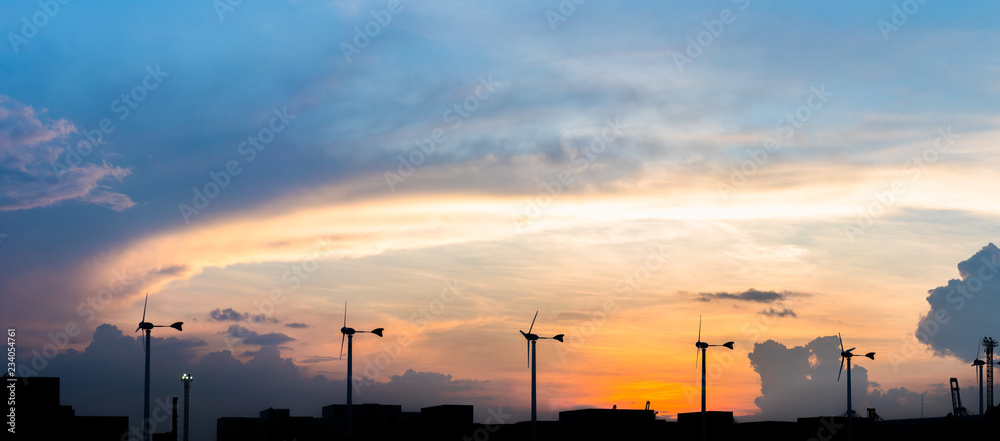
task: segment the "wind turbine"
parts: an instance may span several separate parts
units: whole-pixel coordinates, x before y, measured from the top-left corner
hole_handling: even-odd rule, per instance
[[[564,334],[559,334],[552,337],[541,337],[535,334],[531,333],[535,321],[539,312],[537,310],[529,329],[528,333],[518,330],[526,339],[529,363],[531,368],[531,440],[537,440],[537,413],[536,390],[536,342],[540,339],[553,339],[563,343]]]
[[[734,346],[734,342],[730,341],[720,345],[712,345],[701,341],[701,333],[702,319],[699,315],[699,323],[698,340],[696,343],[696,360],[695,367],[697,368],[699,348],[702,360],[702,370],[701,387],[702,391],[701,398],[701,431],[702,439],[707,438],[707,425],[706,402],[706,365],[705,361],[708,347],[726,347],[733,351]]]
[[[840,342],[840,346],[842,350],[841,355],[841,363],[840,370],[838,373],[838,382],[843,371],[845,359],[847,363],[847,410],[845,414],[848,420],[848,440],[852,439],[853,435],[852,430],[852,424],[855,413],[852,408],[851,373],[851,359],[855,355],[851,352],[857,348],[845,350],[840,333],[838,333],[838,338]],[[874,361],[875,352],[870,352],[864,355]]]
[[[344,324],[341,329],[342,337],[342,343],[340,357],[342,361],[344,341],[346,337],[348,349],[347,382],[346,413],[346,439],[351,439],[352,435],[352,395],[353,391],[352,374],[352,347],[353,337],[355,333],[372,333],[382,338],[384,328],[376,328],[370,331],[358,331],[352,328],[346,327],[347,307],[347,301],[345,301]]]
[[[977,352],[977,357],[971,365],[977,369],[979,388],[979,411],[981,420],[984,414],[983,405],[983,367],[987,363],[979,358],[981,351],[982,343],[980,340],[979,345]]]
[[[145,371],[144,394],[144,418],[142,424],[143,441],[149,441],[149,429],[150,411],[149,407],[150,401],[150,358],[151,330],[156,327],[170,327],[182,331],[183,322],[176,322],[168,326],[164,325],[155,325],[145,320],[146,307],[148,303],[148,293],[147,291],[144,303],[143,317],[135,332],[137,332],[141,329],[145,331],[144,349],[145,355]]]

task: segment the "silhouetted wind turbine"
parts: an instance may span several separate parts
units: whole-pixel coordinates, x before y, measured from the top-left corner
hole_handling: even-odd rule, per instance
[[[986,363],[979,358],[981,353],[982,341],[980,340],[976,358],[972,364],[972,366],[976,368],[978,376],[979,392],[979,412],[981,419],[984,415],[983,402],[983,368]]]
[[[377,328],[370,331],[358,331],[352,328],[346,327],[347,307],[347,303],[345,300],[344,324],[341,330],[342,334],[342,343],[340,357],[342,361],[343,353],[344,339],[347,338],[348,354],[347,380],[346,417],[346,438],[351,440],[352,434],[352,394],[353,390],[352,375],[352,347],[353,337],[355,333],[372,333],[382,338],[384,328]]]
[[[537,416],[536,393],[536,342],[540,339],[553,339],[563,343],[564,334],[559,334],[552,337],[541,337],[535,334],[531,333],[535,321],[539,312],[537,310],[529,329],[528,333],[518,330],[526,339],[528,354],[528,359],[531,369],[531,440],[537,440]]]
[[[149,441],[149,427],[150,411],[149,407],[150,401],[150,347],[151,341],[150,337],[151,331],[154,327],[169,327],[165,325],[155,325],[145,320],[146,307],[148,303],[148,293],[147,291],[144,303],[143,317],[135,332],[137,332],[141,329],[145,331],[144,349],[145,355],[145,371],[144,394],[144,418],[142,424],[143,441]],[[176,322],[168,326],[181,332],[183,322]]]
[[[720,345],[711,345],[701,341],[701,332],[702,320],[699,315],[699,323],[698,340],[696,343],[696,361],[695,365],[697,369],[699,350],[700,350],[702,361],[702,370],[701,387],[702,391],[701,398],[701,423],[702,429],[701,433],[702,439],[706,439],[707,435],[706,395],[706,359],[708,347],[728,347],[731,351],[734,347],[734,342],[730,341]]]
[[[840,342],[840,346],[842,350],[841,355],[841,363],[840,370],[838,373],[838,382],[843,371],[845,359],[847,363],[847,410],[845,414],[848,420],[848,440],[852,439],[853,435],[852,430],[852,424],[855,413],[852,406],[851,375],[851,359],[855,355],[851,352],[857,348],[845,350],[840,333],[838,333],[838,338]],[[864,355],[874,361],[875,352],[870,352]]]

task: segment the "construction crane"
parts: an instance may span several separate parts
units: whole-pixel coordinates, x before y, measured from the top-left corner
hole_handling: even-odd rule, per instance
[[[953,408],[953,415],[957,417],[962,416],[969,416],[971,415],[966,408],[962,405],[960,395],[959,387],[957,378],[952,377],[950,380],[951,393]]]
[[[987,410],[988,410],[994,407],[993,383],[993,348],[999,345],[997,341],[990,337],[984,337],[982,343],[985,349],[986,359],[986,394]]]

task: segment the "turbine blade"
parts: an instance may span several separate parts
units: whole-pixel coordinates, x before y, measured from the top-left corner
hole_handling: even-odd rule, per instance
[[[840,344],[840,346],[843,353],[844,351],[844,346],[843,346],[841,334],[838,331],[838,337]]]
[[[343,353],[343,349],[344,343],[346,336],[346,334],[342,334],[342,343],[341,347],[339,360],[342,360]]]
[[[699,319],[699,323],[698,338],[698,342],[701,342],[700,338],[702,325],[702,317],[700,314]]]
[[[347,301],[345,300],[344,320],[343,328],[344,327],[346,327],[347,306]]]
[[[978,360],[980,359],[981,347],[982,340],[980,340],[979,343],[977,350],[977,353],[976,360]]]
[[[851,352],[857,348],[853,348],[853,347],[847,350],[846,351],[846,352],[851,353],[853,353]]]
[[[700,348],[697,348],[696,346],[696,359],[695,366],[696,370],[698,366],[698,361],[700,352]]]
[[[538,312],[536,309],[536,313],[531,323],[531,325],[528,332],[530,334],[532,331],[535,320],[537,319]]]
[[[143,322],[145,322],[145,319],[146,307],[148,303],[148,292],[147,292],[145,297],[143,314],[142,321]]]
[[[838,373],[838,379],[837,381],[839,382],[843,370],[844,362],[844,357],[842,356],[840,368],[840,370]]]

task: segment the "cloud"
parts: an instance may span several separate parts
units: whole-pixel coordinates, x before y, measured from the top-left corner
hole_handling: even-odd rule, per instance
[[[209,313],[209,319],[217,321],[247,321],[255,323],[262,323],[267,322],[278,323],[279,321],[274,318],[270,318],[265,314],[259,314],[241,313],[231,308],[222,309],[218,308]]]
[[[754,350],[748,354],[753,369],[760,376],[761,394],[753,401],[761,411],[756,416],[770,420],[793,420],[799,417],[840,415],[846,410],[846,366],[838,383],[838,374],[841,370],[840,349],[838,336],[817,337],[803,346],[788,347],[774,340],[754,344]],[[867,363],[872,361],[862,357],[855,357],[852,367],[853,410],[873,408],[884,418],[901,418],[919,416],[921,397],[919,393],[903,388],[881,389],[878,384],[869,380],[867,369],[857,363]],[[928,392],[924,399],[928,415],[942,416],[950,410],[950,400],[940,387]]]
[[[130,169],[109,165],[105,162],[99,165],[91,162],[83,162],[67,168],[65,162],[60,162],[60,157],[66,150],[62,145],[78,132],[73,124],[64,119],[52,120],[46,116],[44,109],[39,115],[34,108],[0,94],[0,190],[0,211],[20,210],[48,206],[62,201],[73,200],[105,206],[117,211],[122,211],[135,206],[134,202],[126,195],[112,191],[103,183],[110,179],[120,181],[131,173]],[[78,140],[76,150],[91,151],[95,148],[86,141]]]
[[[303,323],[289,323],[285,324],[286,327],[302,329],[310,327],[307,324]]]
[[[946,285],[929,290],[926,300],[930,307],[929,311],[919,319],[915,333],[917,339],[928,346],[937,356],[954,356],[966,362],[974,361],[976,348],[982,337],[1000,335],[1000,323],[995,318],[995,311],[1000,310],[1000,279],[997,275],[1000,270],[1000,250],[993,243],[989,243],[968,259],[958,264],[959,279],[949,280]]]
[[[788,308],[785,308],[780,311],[773,308],[768,308],[770,309],[760,311],[761,315],[777,317],[790,317],[794,318],[798,316],[794,311]]]
[[[272,346],[277,346],[289,342],[297,340],[283,333],[274,333],[260,334],[245,327],[238,325],[231,325],[226,332],[228,337],[240,340],[243,343],[249,345]]]
[[[706,302],[710,302],[713,300],[731,300],[762,303],[772,303],[784,300],[788,297],[789,293],[778,293],[774,291],[761,291],[751,288],[746,291],[738,293],[729,293],[725,292],[713,293],[700,293],[699,301]]]

